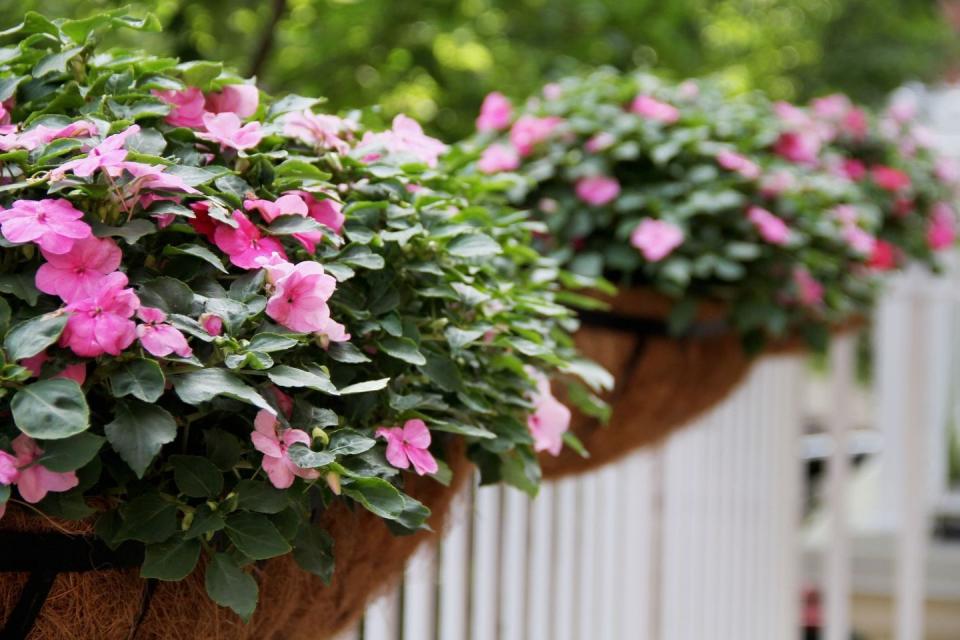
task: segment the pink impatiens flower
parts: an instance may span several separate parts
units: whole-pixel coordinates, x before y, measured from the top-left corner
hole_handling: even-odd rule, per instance
[[[578,180],[575,186],[575,193],[580,200],[592,206],[603,206],[613,201],[619,195],[621,190],[620,183],[614,177],[601,176],[585,177]]]
[[[645,218],[634,230],[631,235],[631,244],[642,252],[646,260],[653,262],[659,262],[684,242],[684,233],[682,229],[667,221]]]
[[[727,170],[736,172],[748,179],[755,179],[759,177],[760,173],[760,167],[755,163],[744,155],[728,150],[722,150],[716,154],[717,163],[723,168]]]
[[[311,217],[307,203],[299,193],[290,192],[283,195],[273,202],[261,199],[249,199],[244,202],[244,208],[248,210],[256,210],[260,212],[262,218],[268,223],[283,215],[295,215],[303,217]],[[294,234],[292,235],[301,243],[308,252],[313,253],[317,245],[324,235],[319,231],[308,231]]]
[[[122,173],[122,164],[128,155],[124,147],[126,139],[140,131],[139,125],[133,125],[122,132],[107,137],[98,145],[90,150],[86,157],[64,163],[51,172],[51,178],[55,180],[61,180],[66,173],[72,171],[77,177],[90,177],[97,169],[101,169],[114,178]]]
[[[750,206],[747,211],[748,218],[753,224],[763,239],[772,244],[779,245],[783,245],[788,243],[790,239],[790,229],[784,221],[769,211],[760,207],[754,206]]]
[[[555,129],[564,121],[560,118],[553,116],[541,118],[525,115],[519,118],[513,125],[509,133],[510,141],[522,158],[528,156],[538,144],[548,139]]]
[[[794,273],[794,281],[797,288],[798,298],[801,303],[806,306],[818,306],[823,302],[824,286],[818,281],[804,268],[798,268]]]
[[[431,435],[424,421],[420,419],[412,419],[406,421],[403,427],[380,427],[375,432],[378,437],[383,437],[387,442],[386,458],[395,467],[401,469],[408,469],[412,463],[415,472],[419,475],[432,474],[437,472],[439,467],[435,459],[430,452]]]
[[[789,161],[798,164],[813,165],[817,162],[822,144],[820,137],[813,133],[806,133],[786,132],[780,135],[774,146],[774,152]]]
[[[301,140],[305,143],[320,149],[331,149],[339,153],[347,153],[351,147],[343,138],[344,135],[352,131],[355,127],[352,121],[346,120],[334,115],[322,114],[315,114],[308,109],[301,112],[287,114],[284,118],[284,135]]]
[[[386,155],[408,156],[431,167],[435,167],[440,156],[447,151],[447,146],[438,140],[424,134],[420,123],[400,113],[393,119],[391,130],[376,133],[367,131],[359,144],[357,151],[365,161],[374,161]]]
[[[590,153],[595,154],[600,152],[612,146],[616,141],[616,137],[607,132],[600,132],[588,139],[584,145],[585,150]]]
[[[205,105],[206,110],[214,114],[233,113],[243,120],[255,114],[259,105],[259,90],[253,84],[235,84],[225,86],[218,92],[211,93],[206,96]]]
[[[894,168],[880,165],[876,166],[871,169],[871,177],[875,184],[885,191],[896,192],[910,188],[911,182],[910,177],[904,172]]]
[[[70,251],[64,254],[56,254],[40,249],[47,262],[40,266],[35,277],[35,283],[38,289],[45,293],[58,296],[65,302],[69,303],[75,300],[95,295],[103,278],[119,268],[123,253],[111,238],[98,238],[91,236],[82,240],[76,241]]]
[[[322,265],[312,261],[305,261],[295,264],[279,262],[265,266],[272,289],[272,294],[267,303],[266,310],[267,315],[286,328],[297,332],[326,334],[331,340],[338,341],[349,339],[342,326],[332,320],[327,302],[335,289],[337,280],[324,272]]]
[[[644,118],[660,122],[664,124],[671,124],[677,122],[680,116],[679,109],[672,105],[659,101],[652,97],[647,95],[638,95],[633,100],[630,107],[630,111]]]
[[[287,489],[292,485],[296,476],[312,481],[320,476],[319,471],[312,469],[302,469],[289,458],[288,451],[290,446],[297,443],[303,444],[309,447],[312,439],[306,432],[298,429],[279,429],[277,417],[265,410],[260,410],[255,419],[255,430],[251,435],[251,439],[256,449],[263,454],[262,467],[276,489]]]
[[[204,330],[211,336],[217,336],[221,335],[223,327],[223,321],[219,316],[209,313],[205,313],[200,316],[199,321]]]
[[[482,172],[486,174],[493,174],[505,171],[512,171],[516,169],[520,166],[520,157],[517,151],[512,146],[505,144],[495,144],[485,148],[477,164],[477,168]]]
[[[9,453],[0,450],[0,485],[8,486],[15,483],[19,475],[19,471],[17,467],[17,458]]]
[[[115,272],[104,277],[101,281],[96,293],[89,297],[75,300],[66,306],[66,310],[71,314],[60,340],[60,346],[68,346],[79,356],[94,357],[107,353],[111,355],[118,355],[136,339],[136,325],[130,318],[141,304],[133,289],[127,288],[128,280],[126,275],[121,272]]]
[[[956,214],[948,203],[938,202],[933,207],[931,218],[927,228],[927,243],[931,249],[937,251],[951,247],[957,239],[956,220]]]
[[[868,264],[869,267],[877,271],[888,271],[896,268],[898,263],[897,255],[898,253],[896,247],[890,243],[882,240],[877,240],[874,245]]]
[[[534,449],[538,452],[546,451],[554,456],[559,455],[563,445],[563,436],[569,428],[571,417],[570,409],[557,400],[552,393],[549,381],[546,377],[541,375],[537,381],[537,392],[534,398],[535,411],[528,418],[528,427],[534,440]]]
[[[190,186],[180,177],[166,172],[164,165],[151,165],[143,163],[123,161],[118,167],[126,171],[135,178],[128,187],[134,189],[149,189],[163,191],[175,191],[193,194],[200,193],[197,189]]]
[[[480,114],[476,120],[476,127],[479,132],[485,132],[502,130],[509,126],[512,115],[512,106],[509,100],[502,94],[498,92],[492,92],[486,96],[481,106]]]
[[[43,144],[47,144],[57,139],[87,137],[97,134],[95,125],[87,121],[81,120],[59,128],[53,128],[43,125],[39,125],[19,135],[15,146],[28,150],[32,150]]]
[[[276,253],[283,257],[286,255],[281,243],[274,238],[264,237],[259,228],[241,212],[235,211],[232,217],[239,227],[233,228],[224,224],[216,226],[214,233],[214,241],[217,247],[226,253],[233,264],[244,269],[253,269],[259,267],[258,258],[266,258]]]
[[[240,151],[256,147],[262,139],[264,135],[259,122],[251,122],[244,125],[237,114],[230,112],[217,114],[207,113],[203,116],[203,122],[207,132],[198,134],[201,138],[215,142],[220,144],[222,148],[230,148]]]
[[[16,200],[11,208],[0,212],[0,233],[9,241],[13,243],[35,242],[44,251],[51,254],[65,254],[72,249],[76,241],[90,237],[92,232],[91,227],[81,220],[83,213],[75,208],[67,199],[57,199],[27,200]]]
[[[294,191],[293,193],[298,195],[303,198],[307,205],[309,218],[310,217],[337,233],[341,232],[346,218],[342,212],[342,204],[331,197],[319,198],[308,192],[304,191]]]
[[[185,358],[192,356],[192,351],[183,333],[171,325],[166,323],[167,316],[161,309],[150,307],[140,307],[137,312],[137,317],[144,323],[137,326],[137,335],[142,346],[154,356],[165,357],[173,353]]]
[[[796,186],[796,179],[793,173],[785,169],[781,169],[767,174],[761,179],[760,188],[761,193],[768,198],[775,197],[791,190]]]
[[[17,487],[22,498],[29,503],[36,503],[40,501],[50,492],[62,492],[67,491],[77,486],[79,482],[75,472],[52,472],[37,462],[43,454],[43,450],[39,448],[34,440],[25,435],[20,435],[12,441],[12,447],[16,455],[19,474],[16,480]]]
[[[171,106],[171,111],[164,119],[169,125],[177,127],[184,127],[192,129],[200,129],[204,128],[203,117],[205,113],[205,99],[201,89],[194,87],[189,87],[183,90],[152,91],[154,96]]]

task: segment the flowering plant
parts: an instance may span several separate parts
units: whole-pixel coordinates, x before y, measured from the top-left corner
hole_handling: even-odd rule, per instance
[[[272,100],[213,62],[182,63],[129,51],[97,51],[97,34],[109,27],[154,28],[154,22],[107,12],[84,21],[50,21],[34,13],[0,36],[0,327],[4,335],[0,390],[0,512],[12,499],[56,517],[97,517],[97,534],[112,546],[129,540],[146,546],[142,576],[181,580],[206,556],[206,582],[211,598],[249,617],[257,601],[257,583],[243,568],[250,562],[291,553],[304,569],[329,578],[336,551],[310,514],[335,500],[353,500],[407,533],[423,526],[429,510],[403,491],[403,469],[448,483],[451,470],[444,460],[454,440],[462,440],[486,482],[504,480],[533,493],[540,479],[535,451],[560,448],[564,428],[555,420],[545,429],[538,407],[554,405],[544,378],[560,370],[603,381],[603,373],[572,356],[569,312],[554,300],[558,268],[529,248],[533,224],[522,214],[475,204],[469,187],[435,168],[445,145],[424,135],[416,123],[400,115],[387,131],[375,131],[359,121],[313,112],[318,100],[295,96]]]
[[[877,246],[890,241],[911,255],[928,257],[947,242],[916,245],[912,223],[891,223],[891,211],[809,144],[806,127],[791,131],[771,104],[760,95],[732,96],[708,81],[668,83],[650,74],[603,71],[545,86],[542,94],[517,107],[499,93],[488,96],[477,121],[478,134],[450,159],[479,181],[532,209],[550,230],[539,240],[544,251],[580,274],[603,275],[622,284],[648,286],[677,300],[669,323],[679,333],[691,323],[699,301],[720,301],[726,305],[729,323],[752,345],[789,332],[804,333],[813,344],[822,344],[830,327],[862,311],[872,298],[877,280]],[[833,127],[833,140],[845,140],[868,116],[851,106]],[[953,211],[944,208],[942,226],[953,223]]]

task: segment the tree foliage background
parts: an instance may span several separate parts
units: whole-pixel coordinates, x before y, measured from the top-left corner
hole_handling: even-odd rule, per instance
[[[677,77],[717,73],[739,89],[760,88],[779,98],[799,100],[841,89],[862,101],[877,101],[905,80],[936,78],[957,59],[956,36],[943,18],[942,6],[933,0],[145,0],[135,3],[132,12],[154,11],[165,25],[165,33],[147,38],[140,34],[125,43],[186,60],[200,58],[223,60],[243,73],[256,75],[271,92],[289,91],[326,96],[335,109],[382,103],[387,115],[403,110],[424,121],[433,132],[451,140],[468,134],[483,95],[494,88],[519,98],[530,94],[549,79],[587,65],[607,64],[626,69],[646,64]],[[80,17],[128,3],[109,0],[0,0],[0,29],[16,24],[26,10],[37,10],[51,17]]]

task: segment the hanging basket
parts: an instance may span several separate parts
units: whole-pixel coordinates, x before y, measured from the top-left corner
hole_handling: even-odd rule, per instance
[[[363,509],[350,509],[339,501],[320,517],[334,541],[336,564],[332,586],[326,587],[318,578],[300,569],[289,556],[258,563],[253,572],[260,588],[260,604],[248,624],[228,610],[215,604],[206,593],[202,568],[181,582],[146,581],[138,576],[142,553],[128,547],[113,551],[94,538],[92,522],[55,521],[12,507],[0,523],[0,637],[4,640],[191,640],[199,638],[221,638],[233,640],[314,640],[332,635],[360,617],[370,597],[397,581],[408,558],[430,534],[394,537],[380,518]],[[455,479],[448,488],[430,478],[408,477],[405,489],[433,510],[431,526],[440,531],[451,499],[470,473],[465,455],[460,452],[449,460]]]
[[[541,455],[540,462],[544,477],[550,479],[586,472],[614,461],[639,448],[655,444],[725,399],[744,379],[757,359],[744,352],[739,335],[724,323],[722,305],[702,305],[692,329],[683,337],[669,337],[666,323],[672,304],[669,299],[644,289],[626,290],[609,301],[610,311],[582,314],[582,326],[575,336],[576,345],[584,356],[592,359],[612,373],[616,382],[615,389],[605,397],[613,411],[608,424],[574,411],[570,427],[590,454],[587,459],[566,447],[559,456]],[[784,353],[802,349],[802,341],[790,339],[772,344],[766,353]]]

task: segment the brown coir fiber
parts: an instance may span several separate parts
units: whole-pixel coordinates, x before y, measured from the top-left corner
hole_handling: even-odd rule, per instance
[[[402,537],[392,537],[380,518],[361,508],[350,509],[340,500],[324,513],[321,520],[334,539],[336,562],[335,578],[328,588],[318,578],[299,569],[290,556],[259,563],[253,571],[260,588],[260,602],[250,624],[210,600],[205,591],[202,567],[181,583],[158,582],[142,621],[137,626],[147,582],[139,577],[137,569],[128,569],[59,574],[27,640],[318,640],[332,635],[358,618],[370,598],[399,578],[406,560],[428,536],[424,534]],[[453,495],[468,476],[468,464],[462,450],[449,462],[456,473],[449,488],[429,478],[409,477],[406,489],[433,510],[431,526],[440,531]],[[21,509],[11,508],[0,524],[5,531],[56,531],[79,535],[90,534],[91,523],[54,521]],[[0,630],[18,600],[28,574],[0,573]]]
[[[623,329],[585,325],[576,334],[575,341],[581,352],[607,369],[615,378],[615,389],[605,397],[612,409],[611,420],[605,425],[574,410],[570,428],[591,455],[587,459],[566,447],[559,456],[540,455],[544,478],[552,479],[588,471],[614,461],[639,448],[655,444],[726,398],[743,381],[756,359],[745,353],[738,335],[730,330],[713,331],[700,336],[677,338],[658,336],[646,337]],[[667,298],[643,289],[632,289],[605,300],[610,306],[610,312],[623,317],[664,320],[668,317],[672,303]],[[723,305],[704,304],[699,310],[697,320],[701,325],[719,322],[723,315]],[[770,346],[769,353],[785,353],[803,348],[798,340],[786,340]]]

